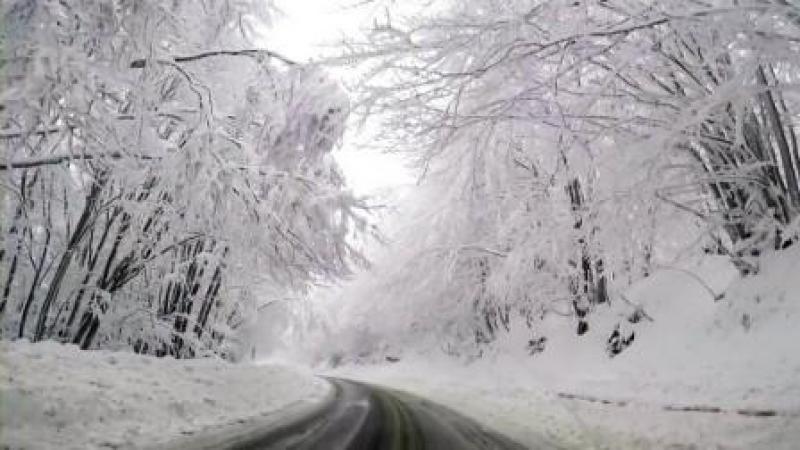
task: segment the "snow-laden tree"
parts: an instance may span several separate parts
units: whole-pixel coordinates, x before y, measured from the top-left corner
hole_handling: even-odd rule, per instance
[[[470,348],[490,340],[519,313],[532,325],[546,313],[574,315],[578,334],[589,326],[592,309],[608,302],[616,290],[645,275],[683,251],[718,251],[729,256],[745,274],[757,269],[758,254],[785,247],[797,239],[800,162],[797,140],[800,17],[796,4],[783,0],[738,0],[686,1],[596,0],[572,1],[472,0],[453,3],[423,15],[405,16],[388,13],[378,19],[365,42],[349,42],[346,59],[362,62],[366,76],[361,80],[358,112],[383,119],[383,143],[387,148],[412,154],[422,171],[426,205],[414,214],[417,230],[399,238],[401,250],[388,265],[387,286],[378,298],[393,306],[408,298],[415,305],[405,324],[423,333],[432,330]]]
[[[301,292],[320,280],[341,277],[363,259],[349,243],[362,222],[357,213],[361,206],[345,189],[343,179],[329,152],[341,137],[349,106],[345,92],[318,67],[300,66],[268,50],[253,48],[252,39],[270,20],[269,2],[242,0],[187,1],[183,2],[79,0],[62,2],[17,0],[3,3],[0,112],[1,170],[3,183],[0,322],[3,338],[56,339],[89,347],[132,347],[134,351],[182,357],[216,353],[235,359],[247,345],[247,329],[263,301],[258,292]]]

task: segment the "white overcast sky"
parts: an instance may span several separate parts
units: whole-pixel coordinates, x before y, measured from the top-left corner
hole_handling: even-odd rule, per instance
[[[359,29],[372,23],[369,19],[370,11],[368,7],[355,8],[346,6],[355,4],[358,0],[274,0],[276,4],[283,14],[275,19],[272,29],[268,32],[266,45],[271,49],[279,52],[292,59],[303,62],[312,60],[324,54],[330,54],[331,46],[340,41],[343,36],[357,34]],[[356,194],[374,194],[414,182],[414,178],[397,156],[381,154],[373,150],[355,148],[355,131],[348,131],[343,148],[336,151],[335,156],[345,174],[348,184]]]

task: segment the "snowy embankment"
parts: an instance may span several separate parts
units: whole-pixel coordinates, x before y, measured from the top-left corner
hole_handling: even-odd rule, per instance
[[[650,319],[631,324],[612,304],[586,335],[579,336],[558,317],[541,325],[540,332],[548,338],[545,352],[531,356],[522,350],[530,334],[512,332],[498,346],[495,356],[491,355],[465,366],[452,361],[408,355],[399,363],[375,366],[350,366],[337,369],[336,374],[406,389],[450,406],[532,446],[543,437],[567,448],[665,448],[796,449],[800,444],[800,278],[800,247],[764,258],[760,275],[741,279],[722,259],[708,258],[700,264],[680,270],[665,269],[625,291],[625,301],[640,305]],[[612,359],[603,351],[611,329],[617,325],[636,334],[632,345]]]
[[[298,369],[276,366],[235,365],[216,360],[178,360],[104,351],[81,351],[75,346],[47,342],[34,344],[18,340],[12,343],[0,341],[0,364],[2,375],[0,386],[0,443],[3,448],[152,448],[196,446],[214,436],[246,428],[277,426],[290,418],[310,412],[329,399],[332,393],[328,383]]]

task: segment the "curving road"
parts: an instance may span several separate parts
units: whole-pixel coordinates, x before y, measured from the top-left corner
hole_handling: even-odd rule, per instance
[[[254,434],[227,447],[245,450],[275,450],[279,449],[308,450],[368,450],[465,449],[523,449],[526,448],[445,407],[406,393],[343,379],[329,378],[336,390],[335,399],[319,411],[295,422],[261,435]]]

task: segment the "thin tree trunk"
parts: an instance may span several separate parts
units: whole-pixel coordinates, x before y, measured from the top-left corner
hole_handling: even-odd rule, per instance
[[[787,186],[788,196],[793,207],[800,207],[800,191],[798,191],[798,176],[795,165],[796,161],[793,161],[792,154],[785,130],[776,105],[776,100],[772,91],[768,89],[765,93],[761,95],[762,101],[762,105],[766,110],[773,136],[777,144],[780,156],[783,172]],[[764,67],[760,66],[758,70],[758,79],[760,84],[765,87],[769,87],[766,73]]]
[[[37,341],[42,339],[45,331],[47,317],[51,306],[58,295],[65,276],[72,261],[73,256],[87,231],[92,225],[92,219],[95,211],[95,207],[99,199],[102,189],[105,184],[105,178],[101,175],[94,181],[86,198],[83,211],[78,221],[65,251],[60,260],[47,293],[40,309],[33,340]]]
[[[87,271],[83,281],[83,286],[87,286],[90,281],[100,255],[109,235],[109,232],[120,213],[121,208],[115,208],[110,217],[108,217],[107,221],[96,250],[93,257],[89,257]],[[64,333],[68,333],[73,324],[78,312],[81,308],[82,300],[85,295],[86,291],[85,287],[82,287],[77,294],[64,329]]]
[[[46,257],[48,252],[50,240],[50,231],[46,229],[46,240],[40,256],[39,263],[35,265],[35,273],[30,287],[29,292],[23,307],[18,330],[18,338],[23,338],[26,324],[31,305],[32,305],[35,298],[35,293],[39,285],[40,280]]]

